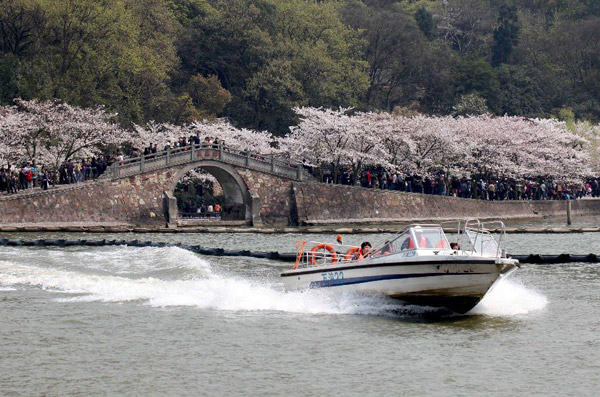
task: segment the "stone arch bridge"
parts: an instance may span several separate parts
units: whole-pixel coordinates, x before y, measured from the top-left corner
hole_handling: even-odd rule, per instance
[[[263,156],[235,151],[221,145],[197,145],[173,149],[150,155],[127,159],[120,163],[115,163],[96,181],[63,186],[45,191],[37,191],[0,198],[0,214],[4,215],[0,223],[45,222],[118,222],[142,225],[148,224],[176,226],[179,221],[177,203],[173,193],[178,181],[190,170],[201,168],[214,176],[221,186],[225,197],[223,220],[243,220],[247,225],[258,226],[264,224],[296,224],[293,194],[293,182],[315,180],[301,165],[294,165],[274,156]]]
[[[232,150],[221,145],[195,145],[167,150],[157,154],[128,159],[118,164],[113,164],[99,180],[116,182],[125,181],[124,185],[131,184],[131,190],[135,190],[140,198],[138,204],[143,206],[146,202],[144,195],[153,203],[162,202],[162,208],[145,208],[156,215],[159,210],[169,224],[176,224],[178,215],[177,202],[173,195],[176,185],[187,172],[200,168],[208,172],[216,178],[222,188],[225,198],[223,213],[223,220],[243,220],[248,224],[255,226],[261,225],[264,218],[267,223],[279,223],[284,220],[288,223],[295,223],[290,217],[292,213],[291,198],[292,182],[314,179],[301,165],[293,165],[274,156],[266,157]]]

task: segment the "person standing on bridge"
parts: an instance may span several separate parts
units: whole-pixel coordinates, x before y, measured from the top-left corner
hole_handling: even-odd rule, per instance
[[[66,165],[66,175],[67,183],[71,184],[74,183],[75,183],[74,172],[74,165],[72,160],[70,159],[68,159]]]
[[[41,174],[41,179],[40,177],[41,182],[41,186],[43,190],[47,190],[49,186],[49,178],[47,170],[45,167],[42,167]]]
[[[8,182],[7,172],[6,172],[4,167],[3,167],[1,168],[0,169],[0,192],[5,191],[5,190],[8,192],[7,186]]]

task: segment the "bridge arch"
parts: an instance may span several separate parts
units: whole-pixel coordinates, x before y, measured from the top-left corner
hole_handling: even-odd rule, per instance
[[[253,201],[253,197],[242,177],[233,166],[219,161],[209,160],[202,160],[187,164],[178,170],[174,175],[170,184],[170,192],[173,193],[179,180],[181,180],[186,173],[194,169],[200,168],[206,171],[216,178],[223,191],[226,201],[224,210],[227,211],[227,208],[242,207],[244,214],[244,220],[248,223],[256,223],[252,215]]]

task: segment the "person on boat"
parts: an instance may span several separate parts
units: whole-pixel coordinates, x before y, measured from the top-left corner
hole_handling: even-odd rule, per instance
[[[392,253],[393,251],[390,241],[386,241],[382,247],[382,248],[378,250],[377,255],[388,255]]]
[[[400,250],[411,250],[416,248],[412,238],[409,236],[402,242]],[[427,238],[424,236],[422,232],[417,232],[416,235],[417,240],[419,243],[419,248],[427,248],[429,245]]]
[[[361,244],[360,254],[363,258],[368,256],[371,252],[372,251],[372,247],[370,243],[366,241]]]
[[[407,250],[410,244],[411,239],[409,238],[411,237],[406,237],[402,243],[400,247],[401,250]]]
[[[455,242],[451,242],[450,244],[450,248],[453,250],[460,250],[460,246]]]
[[[418,231],[416,233],[416,238],[418,242],[419,246],[419,248],[431,248],[431,244],[429,241],[422,232]]]

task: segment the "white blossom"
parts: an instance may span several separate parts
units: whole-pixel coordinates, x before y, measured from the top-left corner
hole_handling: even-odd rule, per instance
[[[54,168],[58,167],[60,163],[70,158],[87,158],[100,154],[101,149],[109,145],[118,146],[130,139],[131,134],[111,121],[115,115],[108,113],[101,107],[93,109],[80,108],[56,101],[39,102],[35,100],[28,101],[17,99],[14,106],[2,107],[0,114],[0,140],[2,144],[0,151],[0,160],[4,162],[9,161],[13,162],[32,161]]]
[[[15,105],[0,107],[0,161],[13,163],[32,161],[54,167],[69,158],[87,158],[98,154],[108,146],[116,148],[126,144],[142,149],[152,142],[161,151],[169,140],[174,146],[181,137],[197,136],[202,143],[205,137],[223,142],[226,148],[261,155],[276,155],[290,162],[322,167],[333,165],[335,174],[350,167],[357,176],[363,169],[378,167],[425,175],[447,172],[455,176],[467,176],[475,174],[522,179],[544,177],[567,182],[579,181],[600,171],[600,126],[582,122],[569,125],[557,120],[485,115],[465,117],[439,116],[398,116],[383,112],[355,112],[352,108],[326,109],[309,107],[295,108],[301,121],[286,136],[277,138],[267,132],[235,127],[223,119],[210,122],[197,122],[182,126],[152,122],[126,130],[113,123],[114,115],[101,108],[91,109],[78,108],[63,103],[16,100]]]

